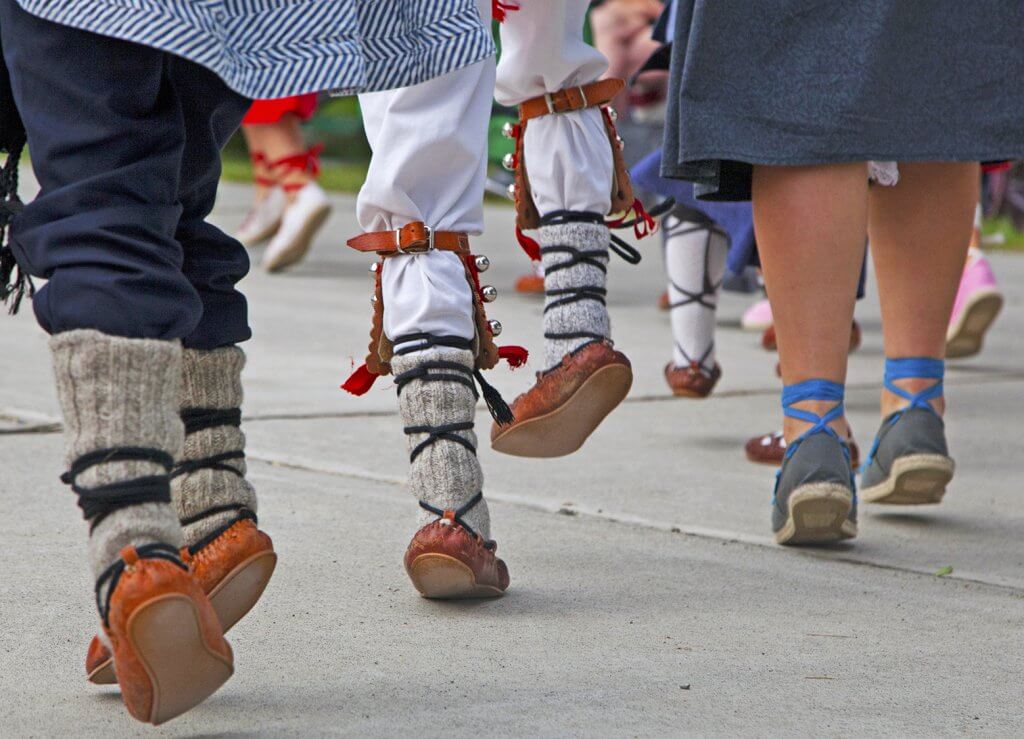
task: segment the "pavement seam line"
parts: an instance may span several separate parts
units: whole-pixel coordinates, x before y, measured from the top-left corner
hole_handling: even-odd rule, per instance
[[[894,565],[866,560],[826,550],[799,549],[779,547],[771,537],[747,534],[721,529],[659,522],[632,514],[608,512],[602,509],[544,502],[507,492],[488,490],[486,499],[550,514],[577,516],[600,521],[715,541],[741,544],[788,555],[795,555],[865,567],[1004,590],[1016,595],[1024,595],[1024,588],[997,581],[972,573],[951,574],[938,577],[932,569]],[[302,471],[401,486],[406,482],[405,476],[383,475],[348,465],[327,466],[300,459],[283,459],[258,450],[248,452],[248,459],[277,467],[291,468]]]

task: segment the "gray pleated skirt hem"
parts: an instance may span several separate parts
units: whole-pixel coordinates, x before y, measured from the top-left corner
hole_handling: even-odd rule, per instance
[[[753,164],[796,166],[875,160],[896,161],[994,161],[1024,157],[1024,57],[1018,35],[1024,26],[1024,3],[989,0],[919,2],[915,0],[752,0],[679,0],[675,21],[669,104],[662,175],[696,182],[696,192],[704,199],[730,200],[749,199]]]

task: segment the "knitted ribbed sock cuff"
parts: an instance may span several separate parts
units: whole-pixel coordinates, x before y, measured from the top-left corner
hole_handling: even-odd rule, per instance
[[[172,495],[176,510],[184,525],[185,544],[191,546],[237,519],[239,506],[255,512],[257,505],[256,492],[245,478],[246,468],[244,456],[222,460],[215,464],[230,467],[236,473],[219,466],[202,466],[194,471],[178,474],[172,481]],[[185,415],[199,411],[231,411],[239,409],[243,399],[241,375],[245,362],[245,354],[240,348],[232,346],[211,350],[187,349],[183,351],[181,410]],[[244,452],[245,437],[240,428],[232,423],[224,422],[213,426],[192,431],[186,435],[181,463],[201,462],[221,455]],[[226,509],[206,516],[202,514],[218,508]]]
[[[76,330],[55,335],[50,341],[57,391],[64,419],[67,464],[92,451],[128,447],[152,449],[178,458],[183,445],[183,427],[177,411],[181,385],[181,346],[176,342],[115,337],[92,330]],[[94,527],[90,537],[89,555],[94,577],[115,561],[123,546],[160,542],[176,547],[182,543],[181,528],[170,504],[147,503],[116,509]],[[145,477],[166,475],[166,470],[157,463],[146,461],[121,461],[96,464],[78,474],[75,482],[84,489]]]
[[[476,454],[457,442],[441,439],[426,447],[410,464],[409,489],[415,497],[441,509],[457,509],[483,488],[483,474]],[[424,426],[437,427],[474,421],[476,401],[473,391],[469,386],[451,380],[429,381],[414,379],[405,384],[399,395],[400,414],[405,427]],[[454,362],[472,371],[474,364],[472,353],[465,350],[436,348],[393,357],[391,364],[394,374],[398,376],[430,361]],[[482,500],[463,516],[466,523],[485,539],[490,538],[490,523],[486,501]],[[429,437],[428,433],[407,434],[409,452]],[[473,430],[453,431],[476,449],[477,437]],[[419,526],[438,519],[436,515],[420,509]],[[454,374],[452,370],[428,369],[428,375]]]
[[[562,250],[545,251],[554,247],[566,247],[583,252],[593,252],[588,258],[606,267],[608,262],[609,229],[601,224],[578,222],[546,226],[539,228],[539,242],[544,252],[542,258],[545,276],[545,290],[547,294],[545,301],[544,325],[545,341],[545,369],[549,369],[559,364],[565,355],[600,337],[610,338],[610,319],[604,303],[596,299],[587,299],[551,306],[571,295],[572,290],[583,288],[604,290],[606,286],[606,272],[593,264],[579,263],[567,268],[558,269],[558,265],[564,264],[577,258],[572,251]],[[588,334],[593,336],[560,339],[549,337],[563,334]]]

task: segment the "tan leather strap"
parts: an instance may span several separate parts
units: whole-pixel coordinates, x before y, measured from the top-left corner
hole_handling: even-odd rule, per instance
[[[416,221],[394,231],[368,232],[348,240],[346,245],[360,252],[373,252],[385,257],[400,254],[415,254],[435,250],[451,251],[461,254],[470,254],[469,236],[465,232],[435,231],[427,228],[423,222]]]
[[[608,103],[624,88],[625,82],[620,79],[604,79],[582,86],[572,87],[526,100],[519,105],[520,120],[524,121],[545,115],[575,111]]]

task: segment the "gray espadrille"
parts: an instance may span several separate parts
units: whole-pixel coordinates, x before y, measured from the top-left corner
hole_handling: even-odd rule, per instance
[[[903,505],[932,504],[940,502],[954,473],[955,465],[949,454],[945,436],[943,419],[931,409],[913,407],[892,414],[882,421],[872,453],[862,468],[861,497],[866,502]]]

